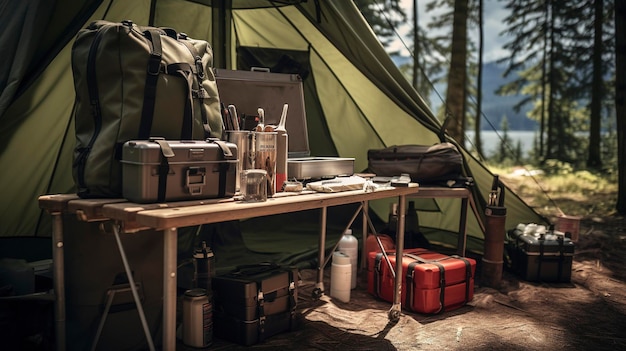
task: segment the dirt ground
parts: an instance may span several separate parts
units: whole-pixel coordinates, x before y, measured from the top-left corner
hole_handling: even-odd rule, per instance
[[[504,272],[500,290],[482,286],[479,261],[473,300],[462,308],[434,315],[425,315],[403,311],[397,322],[389,322],[388,315],[391,304],[372,297],[367,291],[367,273],[361,270],[357,288],[351,292],[350,303],[343,303],[325,295],[318,299],[312,298],[316,275],[314,270],[301,270],[302,283],[299,290],[298,309],[298,324],[294,331],[277,335],[261,343],[248,347],[241,347],[219,340],[214,341],[211,350],[259,349],[264,350],[620,350],[626,350],[626,228],[626,218],[608,215],[602,217],[588,215],[581,221],[580,236],[574,256],[570,283],[534,283],[525,281],[508,271]],[[327,268],[325,283],[327,291],[330,280]]]

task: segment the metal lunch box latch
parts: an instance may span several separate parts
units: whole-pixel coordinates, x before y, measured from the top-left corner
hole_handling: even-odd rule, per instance
[[[198,195],[202,194],[202,189],[206,182],[206,167],[189,167],[186,171],[186,186],[188,190],[190,195]]]

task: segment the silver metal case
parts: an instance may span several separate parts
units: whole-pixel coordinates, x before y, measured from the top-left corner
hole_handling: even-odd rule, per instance
[[[133,202],[142,203],[233,197],[235,193],[237,157],[237,148],[235,144],[222,141],[167,141],[166,140],[129,141],[124,144],[122,154],[123,197]],[[160,176],[166,172],[168,176]]]
[[[248,115],[256,115],[259,107],[263,108],[265,112],[265,125],[278,125],[284,103],[288,103],[288,112],[286,120],[286,128],[288,136],[288,157],[309,157],[310,153],[304,97],[303,83],[301,77],[296,74],[277,73],[262,71],[250,71],[219,69],[214,69],[220,99],[225,105],[232,104],[236,106],[238,113]]]
[[[289,158],[287,162],[288,164],[288,178],[291,179],[293,178],[302,180],[305,179],[328,178],[339,176],[346,176],[353,175],[354,171],[354,158],[328,157],[305,157],[301,158]]]

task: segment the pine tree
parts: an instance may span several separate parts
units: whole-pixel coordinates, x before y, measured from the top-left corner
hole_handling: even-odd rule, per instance
[[[398,0],[353,0],[359,10],[372,28],[383,45],[387,47],[391,41],[395,39],[397,35],[396,30],[400,24],[406,22],[406,14],[400,5]],[[393,52],[389,54],[395,54]]]
[[[464,142],[464,133],[469,121],[473,121],[478,114],[474,96],[478,94],[472,78],[478,70],[472,55],[476,50],[474,42],[470,39],[467,33],[478,20],[478,0],[433,0],[426,4],[427,13],[437,9],[441,14],[433,17],[428,27],[434,32],[445,33],[429,37],[429,41],[435,42],[436,54],[450,61],[440,61],[439,70],[447,73],[442,80],[435,80],[435,82],[445,82],[447,86],[447,92],[443,108],[439,109],[441,120],[449,118],[447,128],[450,135],[460,143]],[[451,34],[445,34],[449,29]]]
[[[413,87],[417,90],[424,99],[428,99],[431,94],[434,90],[434,85],[441,81],[445,61],[442,56],[434,53],[440,53],[447,50],[439,45],[438,41],[428,36],[428,31],[420,24],[426,14],[420,14],[417,10],[417,0],[414,0],[412,30],[413,44],[409,47],[413,61],[400,65],[400,69],[406,76],[410,76]],[[426,101],[430,105],[432,101]]]
[[[615,42],[616,81],[615,85],[616,125],[617,137],[618,181],[618,193],[616,207],[617,212],[622,215],[626,215],[626,2],[618,0],[615,4],[615,31],[616,35]]]
[[[468,55],[467,52],[467,29],[468,7],[468,0],[455,0],[454,4],[453,27],[451,49],[451,56],[446,99],[446,112],[451,117],[448,124],[448,133],[460,144],[464,144],[464,134],[466,122],[465,115],[467,110],[466,103],[466,94],[467,74],[466,63]]]
[[[508,26],[505,32],[514,38],[504,46],[511,52],[510,57],[499,61],[509,63],[505,75],[516,73],[518,77],[510,83],[500,87],[499,94],[525,94],[525,98],[516,106],[517,110],[526,104],[538,101],[529,116],[539,121],[541,127],[540,140],[540,155],[544,160],[553,158],[571,163],[577,158],[572,152],[577,146],[574,132],[580,130],[580,124],[573,125],[574,117],[584,110],[577,102],[581,97],[580,73],[577,69],[581,63],[579,45],[587,43],[589,38],[582,29],[581,22],[585,19],[588,2],[558,2],[547,0],[508,0],[506,7],[511,13],[505,20]]]

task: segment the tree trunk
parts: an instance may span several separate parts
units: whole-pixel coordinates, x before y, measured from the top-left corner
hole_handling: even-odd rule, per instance
[[[540,126],[538,155],[544,162],[547,157],[548,153],[547,151],[549,143],[546,139],[546,128],[548,136],[550,136],[550,130],[551,130],[546,117],[547,111],[547,75],[548,45],[549,37],[549,31],[545,30],[544,33],[544,39],[542,51],[542,75],[540,87],[541,89],[541,105]],[[546,1],[544,23],[548,25],[549,21],[550,11],[549,2]]]
[[[484,157],[482,145],[481,133],[482,99],[482,83],[483,61],[484,39],[483,14],[483,0],[478,0],[479,38],[478,61],[477,88],[477,101],[476,106],[475,129],[475,145],[477,153],[482,157]]]
[[[418,91],[420,91],[419,87],[419,83],[418,76],[420,70],[419,59],[421,55],[420,48],[419,28],[418,23],[418,15],[417,0],[413,0],[413,40],[414,44],[413,53],[413,62],[412,83],[414,88]]]
[[[451,59],[448,81],[446,104],[447,115],[452,118],[448,122],[448,131],[449,135],[462,145],[464,144],[465,116],[466,81],[467,71],[466,67],[467,55],[467,28],[468,6],[468,0],[455,0],[454,11]]]
[[[616,207],[617,212],[622,215],[626,215],[626,116],[626,28],[625,24],[626,18],[626,1],[615,1],[615,47],[616,53],[615,57],[616,63],[615,95],[617,140],[618,148],[617,152],[618,158],[618,193]]]
[[[546,159],[550,159],[557,158],[558,153],[554,150],[560,148],[559,144],[557,140],[559,134],[557,126],[559,125],[557,120],[558,116],[555,110],[555,78],[554,55],[554,23],[555,19],[554,6],[551,2],[549,8],[551,16],[549,20],[549,27],[547,30],[549,43],[547,60],[548,74],[548,92],[547,121],[548,129],[547,134]]]
[[[600,169],[602,166],[600,147],[601,143],[601,137],[600,133],[601,127],[601,102],[604,95],[602,71],[602,64],[603,46],[602,42],[603,36],[603,0],[595,0],[594,9],[594,39],[592,65],[593,63],[592,89],[590,107],[590,123],[589,146],[589,150],[587,162],[587,168]]]

